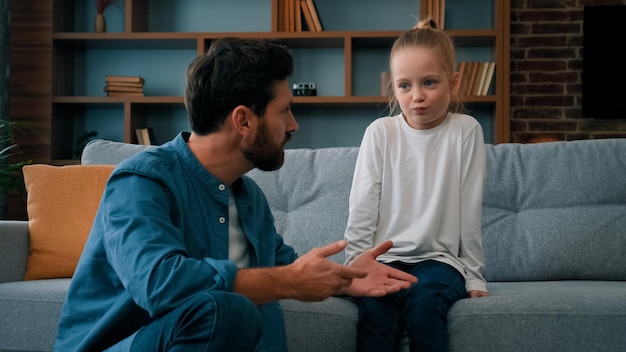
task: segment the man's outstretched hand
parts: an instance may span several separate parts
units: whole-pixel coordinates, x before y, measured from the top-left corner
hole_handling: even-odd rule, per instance
[[[362,269],[368,273],[366,277],[362,278],[354,278],[351,285],[346,287],[342,288],[341,293],[355,297],[369,296],[374,297],[379,297],[408,288],[418,280],[415,276],[381,263],[376,260],[378,256],[386,252],[393,247],[393,242],[388,240],[364,252],[353,260],[349,266],[355,268]]]

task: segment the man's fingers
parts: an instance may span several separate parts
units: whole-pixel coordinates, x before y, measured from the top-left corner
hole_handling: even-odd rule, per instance
[[[346,247],[347,243],[345,240],[339,240],[341,241],[334,242],[322,247],[319,247],[318,250],[321,256],[326,257],[327,257],[331,256],[340,252]]]
[[[357,278],[365,278],[368,274],[368,272],[364,270],[342,265],[336,264],[340,266],[340,273],[339,273],[342,278],[352,279]]]

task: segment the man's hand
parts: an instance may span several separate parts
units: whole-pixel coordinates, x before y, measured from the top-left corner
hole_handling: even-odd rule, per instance
[[[321,301],[333,295],[339,294],[343,288],[350,286],[355,278],[363,278],[369,274],[364,268],[352,267],[339,264],[327,259],[327,258],[344,250],[347,244],[345,240],[341,240],[322,247],[315,248],[300,257],[293,263],[287,266],[291,272],[290,279],[293,284],[293,288],[291,298],[303,301]]]
[[[348,266],[336,263],[326,258],[344,250],[347,244],[344,239],[325,246],[316,248],[298,258],[294,263],[284,266],[264,268],[245,268],[238,271],[234,284],[234,291],[244,295],[257,304],[261,304],[280,299],[290,298],[302,301],[322,301],[334,295],[346,294],[354,296],[382,296],[407,288],[418,279],[413,276],[375,261],[376,257],[388,251],[393,245],[391,241],[387,241],[376,247],[365,252],[359,256]]]
[[[418,280],[415,276],[381,263],[376,260],[378,256],[386,252],[393,247],[393,242],[388,240],[375,247],[364,252],[353,260],[349,266],[353,268],[363,269],[367,272],[367,276],[363,278],[354,278],[351,285],[342,289],[341,293],[355,297],[366,296],[379,297],[408,288]]]
[[[488,292],[477,290],[472,290],[468,292],[469,297],[472,298],[483,297],[487,297],[489,296]]]

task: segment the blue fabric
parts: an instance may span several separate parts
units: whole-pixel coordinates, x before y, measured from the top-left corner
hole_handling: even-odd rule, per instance
[[[418,282],[410,287],[395,294],[379,298],[360,298],[356,300],[359,310],[359,320],[357,326],[357,351],[395,352],[405,331],[410,341],[410,351],[448,351],[447,313],[452,304],[466,296],[465,281],[462,275],[451,266],[445,263],[429,260],[415,264],[407,264],[393,261],[389,265],[410,273],[418,277]]]
[[[156,320],[139,330],[132,343],[131,352],[159,351],[176,352],[206,352],[253,351],[261,333],[261,321],[257,308],[251,301],[240,295],[227,292],[213,292],[193,296],[163,318]],[[118,349],[112,348],[106,352],[116,352]],[[125,348],[118,351],[126,351]]]
[[[234,193],[241,226],[251,246],[250,267],[284,265],[294,261],[297,255],[274,230],[274,219],[262,191],[250,178],[243,176],[230,189],[206,171],[186,145],[188,134],[182,133],[171,142],[135,155],[119,164],[110,177],[90,234],[75,272],[61,315],[55,351],[103,349],[130,335],[149,322],[170,312],[191,296],[201,292],[222,291],[232,292],[234,280],[238,269],[228,258],[228,202],[230,190]],[[261,347],[269,340],[277,350],[285,350],[284,322],[278,302],[259,306],[264,326]]]

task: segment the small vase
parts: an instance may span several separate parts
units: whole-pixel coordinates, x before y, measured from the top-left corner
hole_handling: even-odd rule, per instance
[[[97,14],[94,21],[94,31],[99,33],[103,33],[106,32],[106,20],[103,14]]]

